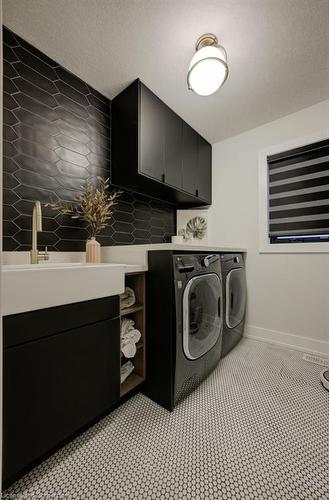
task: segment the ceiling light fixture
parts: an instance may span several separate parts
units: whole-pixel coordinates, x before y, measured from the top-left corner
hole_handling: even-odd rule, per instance
[[[196,46],[196,52],[192,58],[187,77],[188,88],[192,90],[196,93],[202,96],[210,95],[217,91],[224,83],[226,81],[228,74],[227,55],[224,47],[218,45],[218,40],[216,36],[210,33],[202,35],[197,41]]]

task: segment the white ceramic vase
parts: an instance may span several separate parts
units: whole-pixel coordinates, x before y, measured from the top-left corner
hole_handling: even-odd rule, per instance
[[[95,237],[92,237],[86,241],[86,263],[100,263],[101,257],[101,246],[99,242],[98,243]]]

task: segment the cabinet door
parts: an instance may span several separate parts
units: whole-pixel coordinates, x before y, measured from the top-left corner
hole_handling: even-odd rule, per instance
[[[168,107],[165,114],[165,144],[164,153],[165,175],[164,182],[169,185],[179,189],[183,188],[182,187],[182,120]]]
[[[183,190],[193,195],[197,195],[197,184],[198,162],[198,135],[190,126],[183,122],[183,156],[182,160],[183,172]]]
[[[10,482],[27,467],[57,446],[63,441],[101,415],[120,399],[120,327],[118,318],[103,321],[24,344],[4,349],[4,382],[3,391],[4,403],[3,460],[3,474],[5,482]]]
[[[164,110],[165,106],[159,98],[143,85],[141,84],[140,131],[140,155],[139,172],[159,181],[163,181],[164,167]]]
[[[212,146],[206,140],[199,136],[198,139],[198,166],[197,183],[198,195],[201,199],[211,203],[211,180],[212,158]]]

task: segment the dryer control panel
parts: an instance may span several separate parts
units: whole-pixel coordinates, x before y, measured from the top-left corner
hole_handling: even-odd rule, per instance
[[[221,254],[220,259],[221,257],[222,270],[230,269],[244,267],[244,262],[242,254],[232,254],[226,253],[228,254]]]
[[[174,266],[174,273],[177,278],[179,275],[192,273],[195,274],[209,272],[213,272],[220,273],[221,268],[220,261],[220,254],[207,254],[204,253],[200,254],[182,254],[173,256]]]

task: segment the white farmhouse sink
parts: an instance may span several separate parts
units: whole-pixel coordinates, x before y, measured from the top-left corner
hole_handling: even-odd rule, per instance
[[[3,297],[3,315],[7,315],[66,304],[105,297],[122,293],[124,289],[124,280],[125,266],[121,264],[95,264],[73,263],[42,263],[40,264],[4,265],[2,269]]]

